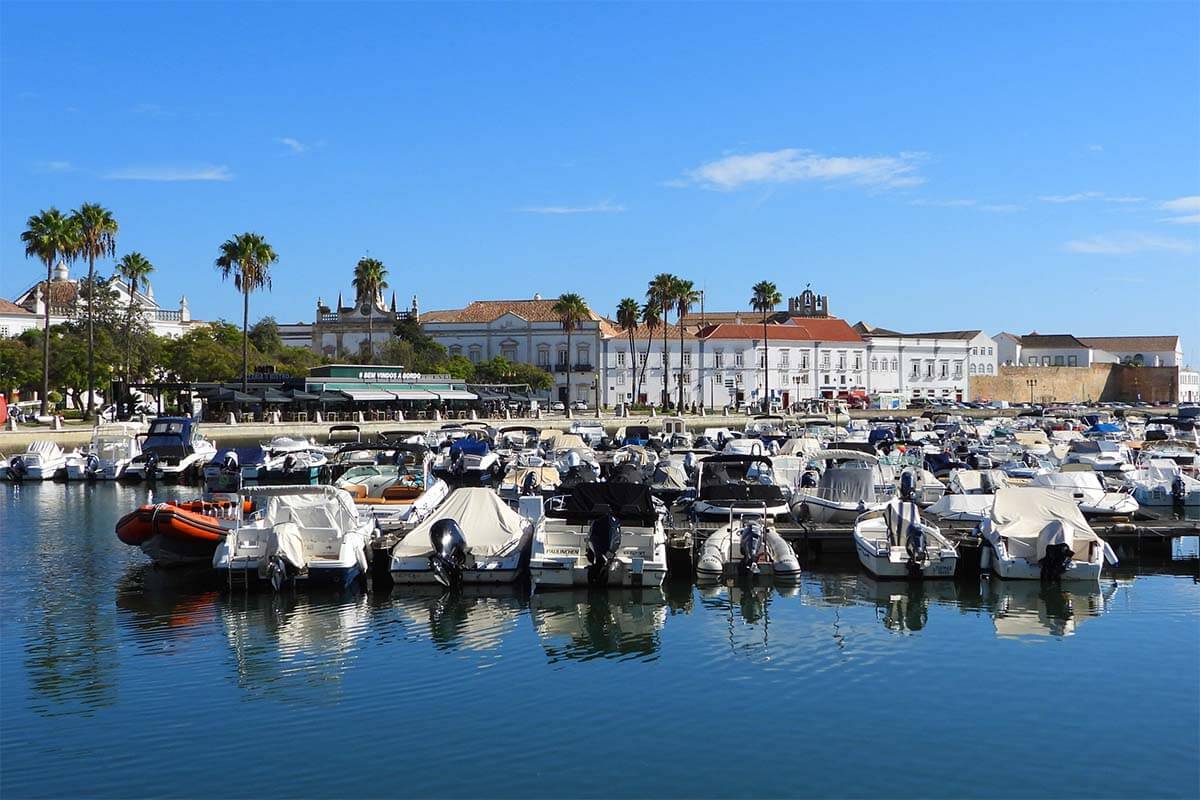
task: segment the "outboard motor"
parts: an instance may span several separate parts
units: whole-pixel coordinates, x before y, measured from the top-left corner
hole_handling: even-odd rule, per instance
[[[1047,545],[1044,557],[1040,560],[1041,570],[1040,577],[1043,582],[1058,581],[1065,572],[1069,566],[1074,554],[1069,545],[1065,543]]]
[[[806,470],[802,475],[800,481],[800,488],[816,488],[818,485],[818,474],[813,470]]]
[[[462,569],[466,559],[467,540],[458,522],[452,519],[439,519],[430,528],[430,540],[433,550],[429,559],[430,567],[436,580],[445,587],[452,588],[461,585]]]
[[[21,456],[14,456],[9,463],[9,473],[11,478],[16,481],[23,480],[28,472],[28,468],[24,458]]]
[[[1176,475],[1172,482],[1171,491],[1172,504],[1176,507],[1181,507],[1185,504],[1186,496],[1186,486],[1182,475]]]
[[[983,471],[980,476],[980,489],[983,494],[995,494],[996,488],[992,474],[988,471]]]
[[[922,569],[921,565],[925,560],[927,554],[926,541],[924,530],[919,526],[914,524],[909,526],[907,533],[905,549],[909,559],[907,565],[910,576],[919,577]]]
[[[285,473],[290,473],[295,469],[296,463],[295,455],[290,453],[285,456],[282,467]]]
[[[914,498],[916,487],[916,476],[912,470],[905,470],[900,476],[899,493],[900,499],[904,502],[915,502]]]
[[[758,573],[757,560],[764,547],[766,528],[762,522],[755,520],[744,525],[740,532],[740,545],[741,559],[739,563],[739,573]]]
[[[152,451],[145,454],[144,463],[144,476],[145,480],[151,482],[157,480],[159,457],[156,452]]]
[[[89,480],[95,480],[101,469],[100,461],[97,455],[93,453],[88,453],[85,457],[83,469],[85,478]]]
[[[520,492],[522,496],[527,496],[536,494],[536,485],[537,487],[536,472],[530,471],[526,473],[521,485]]]
[[[610,568],[620,548],[621,538],[620,521],[609,513],[592,522],[589,530],[586,553],[589,564],[587,572],[588,585],[592,586],[605,585]]]

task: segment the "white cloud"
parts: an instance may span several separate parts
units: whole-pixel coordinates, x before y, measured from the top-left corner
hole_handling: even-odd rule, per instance
[[[979,210],[996,213],[1009,213],[1023,211],[1025,207],[1018,204],[988,204],[979,206]]]
[[[1089,144],[1088,149],[1093,152],[1102,152],[1104,149],[1102,144]]]
[[[910,201],[910,205],[926,207],[955,208],[972,208],[980,211],[994,213],[1010,213],[1024,210],[1023,206],[1016,204],[982,204],[973,199],[962,199],[932,200],[919,198]]]
[[[1066,242],[1062,248],[1068,252],[1101,255],[1126,255],[1154,251],[1189,253],[1194,250],[1193,244],[1188,241],[1140,233],[1119,233],[1110,235],[1101,235]]]
[[[1134,204],[1144,202],[1146,198],[1138,196],[1106,196],[1104,199],[1105,202],[1121,204]]]
[[[280,137],[275,140],[289,149],[292,154],[299,154],[305,152],[310,149],[309,146],[292,137]]]
[[[702,164],[686,173],[689,182],[707,189],[730,190],[746,185],[808,181],[845,182],[887,189],[914,186],[925,182],[917,173],[918,164],[925,154],[904,152],[896,156],[827,156],[802,149],[788,148],[780,150],[729,156]]]
[[[931,200],[918,198],[909,203],[915,206],[940,207],[947,208],[970,207],[975,205],[976,201],[972,199]]]
[[[1088,191],[1065,195],[1052,195],[1038,197],[1041,201],[1050,203],[1061,204],[1079,202],[1084,200],[1100,198],[1104,196],[1103,192],[1093,191]]]
[[[605,201],[588,206],[551,206],[529,207],[517,209],[518,212],[539,214],[562,215],[596,213],[620,213],[626,210],[624,206]]]
[[[1173,224],[1200,224],[1200,214],[1190,214],[1192,215],[1176,216],[1163,219],[1161,221]]]
[[[74,167],[70,162],[63,160],[50,160],[46,161],[35,162],[35,166],[38,171],[50,173],[62,173],[74,171]]]
[[[1160,209],[1175,212],[1200,212],[1200,195],[1194,195],[1177,198],[1163,203],[1159,207]]]
[[[234,176],[226,165],[214,166],[183,167],[177,166],[155,166],[127,167],[111,171],[103,176],[108,180],[167,182],[210,181],[231,181]]]

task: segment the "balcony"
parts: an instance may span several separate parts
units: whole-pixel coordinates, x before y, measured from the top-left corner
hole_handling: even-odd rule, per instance
[[[569,372],[569,364],[559,362],[554,365],[553,370],[556,373],[565,373]]]
[[[572,371],[577,372],[589,372],[593,370],[593,365],[589,363],[577,363],[572,366]]]

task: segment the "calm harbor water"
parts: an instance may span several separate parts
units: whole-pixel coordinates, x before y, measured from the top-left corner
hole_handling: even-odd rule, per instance
[[[451,596],[386,588],[343,595],[226,592],[206,574],[158,572],[112,534],[116,518],[148,497],[146,487],[44,485],[0,487],[0,795],[6,798],[41,796],[410,796],[459,797],[888,796],[1065,797],[1195,796],[1200,785],[1200,592],[1194,540],[1184,540],[1175,555],[1131,561],[1096,587],[1042,590],[1039,585],[972,580],[911,587],[871,581],[850,560],[813,565],[796,591],[669,586],[667,593],[556,594],[527,598],[518,592],[494,591]]]

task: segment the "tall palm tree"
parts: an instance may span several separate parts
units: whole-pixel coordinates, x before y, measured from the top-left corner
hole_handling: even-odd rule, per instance
[[[22,232],[21,239],[25,246],[25,256],[36,258],[44,263],[47,270],[43,293],[44,310],[43,361],[43,374],[40,412],[44,417],[48,412],[50,347],[50,330],[51,285],[54,264],[61,260],[73,260],[78,246],[77,230],[72,218],[65,216],[56,208],[52,207],[28,218],[26,230]]]
[[[617,308],[616,317],[619,328],[627,333],[630,347],[631,371],[633,377],[632,386],[632,395],[635,401],[638,396],[635,334],[640,327],[640,306],[635,299],[626,297],[620,301]]]
[[[352,284],[355,288],[360,306],[365,300],[367,304],[368,339],[367,346],[367,355],[369,360],[374,356],[373,342],[373,313],[381,292],[389,286],[386,280],[388,272],[384,265],[379,259],[364,257],[359,260],[355,268]]]
[[[94,265],[96,259],[115,255],[118,224],[111,211],[96,203],[85,203],[72,213],[71,218],[77,229],[78,236],[76,256],[88,260],[88,276],[87,320],[88,336],[88,354],[87,367],[88,397],[84,417],[89,418],[94,409],[94,308],[96,291]]]
[[[660,273],[649,282],[646,294],[647,302],[658,306],[661,311],[661,319],[663,339],[663,350],[662,355],[663,363],[662,394],[661,401],[663,406],[667,406],[668,398],[668,388],[669,360],[667,346],[668,315],[675,300],[675,294],[678,278],[669,273]]]
[[[135,302],[135,297],[140,285],[144,284],[154,270],[153,265],[141,254],[137,252],[132,252],[123,256],[116,265],[116,272],[127,281],[129,296],[127,311],[125,339],[126,363],[126,382],[131,381],[132,358],[131,354],[132,346],[131,337],[133,313]]]
[[[763,337],[763,356],[764,394],[763,403],[764,413],[769,413],[770,408],[769,379],[769,372],[767,360],[768,352],[768,329],[767,324],[768,316],[782,300],[782,296],[774,283],[767,281],[761,281],[752,287],[751,308],[762,313]]]
[[[638,384],[644,386],[646,368],[649,362],[649,354],[653,340],[655,331],[662,323],[660,308],[654,303],[648,302],[642,306],[641,315],[641,323],[647,330],[647,342],[638,377]],[[635,402],[638,401],[639,396],[635,394]]]
[[[220,254],[214,264],[226,280],[232,275],[235,286],[243,295],[243,333],[242,392],[248,391],[248,305],[250,293],[264,287],[269,290],[271,286],[270,266],[278,261],[277,254],[261,235],[247,232],[226,240],[220,247]]]
[[[680,342],[679,393],[679,401],[678,410],[682,413],[684,398],[684,363],[683,359],[684,337],[684,320],[693,306],[700,302],[700,294],[691,280],[678,279],[674,291]]]
[[[578,293],[565,293],[560,296],[552,307],[553,313],[557,315],[564,331],[567,335],[567,404],[568,408],[571,401],[571,339],[573,331],[577,329],[580,323],[588,319],[590,315],[586,302]]]

